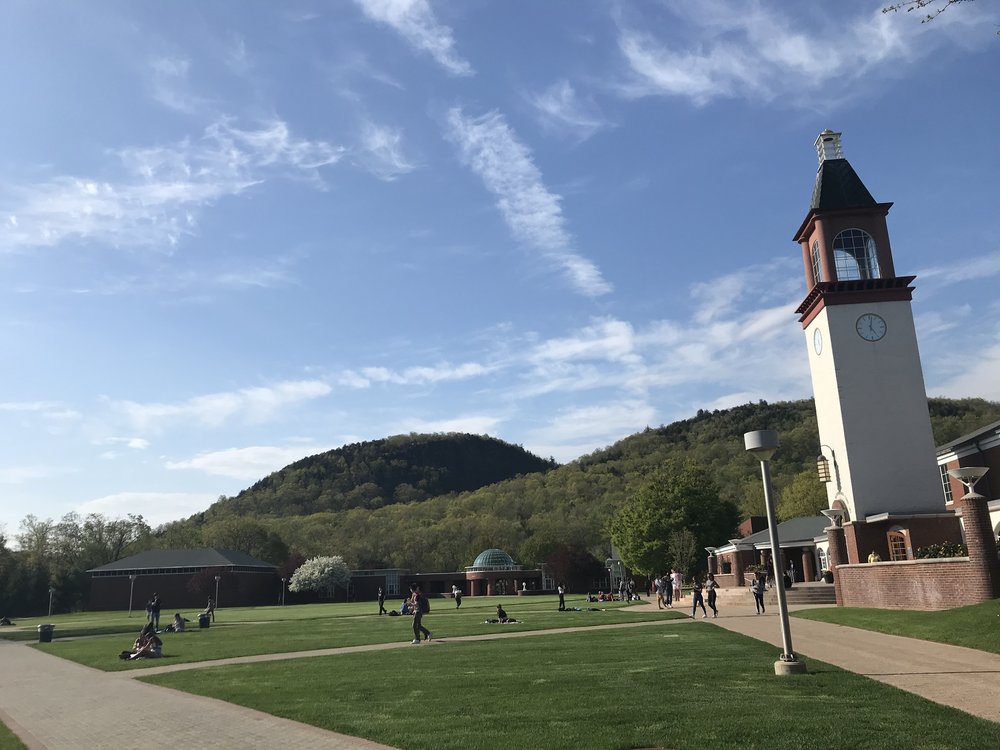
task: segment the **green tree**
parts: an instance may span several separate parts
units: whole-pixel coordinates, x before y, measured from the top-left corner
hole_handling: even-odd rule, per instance
[[[651,479],[621,505],[611,520],[611,536],[627,566],[648,576],[665,569],[671,560],[671,535],[688,530],[695,541],[695,549],[711,544],[717,544],[731,537],[738,523],[739,513],[734,502],[719,498],[719,489],[709,471],[705,467],[689,464],[681,468],[668,468],[656,472]]]
[[[797,517],[816,516],[824,509],[828,507],[828,501],[825,486],[819,479],[815,471],[809,470],[796,474],[786,486],[781,490],[776,509],[777,517],[782,521]]]

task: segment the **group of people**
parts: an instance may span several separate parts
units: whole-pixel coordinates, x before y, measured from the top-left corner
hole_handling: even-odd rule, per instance
[[[143,658],[159,658],[162,654],[162,640],[158,637],[156,629],[152,622],[147,622],[143,627],[133,645],[132,649],[120,652],[119,658],[123,660],[133,660]]]
[[[672,569],[671,572],[656,577],[653,583],[657,598],[658,609],[672,608],[674,600],[680,601],[682,597],[683,575],[678,569]]]

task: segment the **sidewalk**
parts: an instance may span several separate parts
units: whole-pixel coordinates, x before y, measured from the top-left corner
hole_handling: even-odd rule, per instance
[[[0,717],[31,750],[155,750],[161,748],[280,748],[290,750],[392,750],[385,746],[351,736],[342,735],[219,701],[161,688],[85,667],[16,643],[0,640],[0,662],[3,666],[3,684],[0,688]]]
[[[810,658],[822,661],[986,719],[1000,723],[1000,655],[981,651],[792,617],[790,627],[793,650],[808,664]],[[776,607],[769,606],[765,615],[756,615],[753,605],[735,601],[729,603],[719,598],[720,617],[706,621],[723,628],[775,645],[777,658],[782,647],[780,622]],[[790,605],[790,611],[813,608],[818,605]]]

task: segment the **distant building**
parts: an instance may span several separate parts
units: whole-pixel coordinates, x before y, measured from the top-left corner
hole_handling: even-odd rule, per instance
[[[157,592],[165,611],[177,609],[205,608],[208,596],[218,597],[217,606],[228,607],[278,604],[282,585],[275,565],[260,561],[240,551],[204,548],[191,549],[150,550],[86,571],[91,575],[90,610],[117,610],[134,609],[142,612],[147,601]]]

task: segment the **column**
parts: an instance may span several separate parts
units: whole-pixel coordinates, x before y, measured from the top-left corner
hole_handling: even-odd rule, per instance
[[[832,526],[825,529],[828,543],[829,567],[834,576],[835,594],[838,606],[843,606],[842,582],[837,566],[848,563],[848,557],[845,530],[840,526]]]
[[[997,555],[997,546],[990,521],[987,498],[975,493],[969,493],[959,500],[962,510],[962,519],[966,544],[970,561],[976,568],[978,573],[985,585],[983,600],[1000,596],[1000,566]]]

